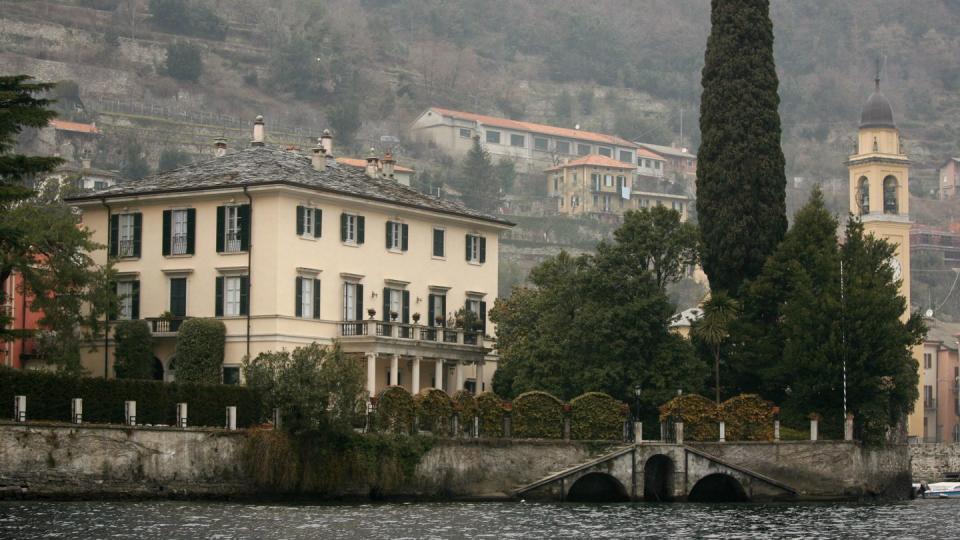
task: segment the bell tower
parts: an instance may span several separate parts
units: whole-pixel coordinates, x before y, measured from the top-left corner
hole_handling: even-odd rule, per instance
[[[880,90],[880,74],[878,69],[874,90],[862,108],[856,153],[848,158],[850,212],[862,221],[865,233],[885,239],[896,246],[896,252],[889,262],[894,271],[894,278],[901,280],[900,294],[906,299],[907,311],[901,316],[904,321],[910,316],[910,264],[909,173],[910,161],[902,148],[899,132],[894,122],[892,107]],[[923,404],[919,400],[908,420],[908,435],[923,437]],[[922,345],[914,348],[913,354],[920,371],[920,384],[923,385]]]

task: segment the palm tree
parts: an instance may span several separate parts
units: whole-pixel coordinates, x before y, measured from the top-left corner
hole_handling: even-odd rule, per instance
[[[740,306],[739,302],[722,291],[714,294],[702,304],[702,317],[693,324],[692,332],[694,337],[708,346],[714,354],[716,404],[720,405],[720,381],[719,368],[721,347],[726,342],[730,335],[729,331],[731,323],[739,316]]]

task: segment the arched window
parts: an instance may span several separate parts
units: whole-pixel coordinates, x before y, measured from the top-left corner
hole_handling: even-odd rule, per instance
[[[858,180],[856,198],[858,205],[860,215],[864,215],[869,214],[870,210],[869,191],[869,183],[867,177],[862,177]]]
[[[883,182],[883,211],[887,214],[899,214],[898,203],[898,183],[896,178],[892,176],[887,176]]]

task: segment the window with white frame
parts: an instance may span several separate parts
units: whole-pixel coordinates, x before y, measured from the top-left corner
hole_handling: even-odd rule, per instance
[[[570,143],[565,141],[556,141],[555,145],[556,153],[559,154],[570,154]]]
[[[499,131],[486,130],[485,139],[487,143],[499,144],[501,135]]]
[[[625,150],[619,150],[619,161],[626,163],[633,163],[633,152]]]
[[[388,241],[387,249],[397,250],[401,249],[402,231],[402,225],[400,222],[392,221],[388,221],[387,227],[390,229],[387,237]]]
[[[302,234],[303,236],[312,237],[314,236],[314,213],[312,208],[308,208],[303,211],[303,225]]]
[[[462,138],[467,138],[467,139],[471,138],[472,133],[470,129],[468,128],[459,128],[459,136]]]
[[[466,234],[466,260],[470,262],[483,263],[485,258],[485,238],[474,234]]]
[[[344,242],[357,243],[358,217],[357,215],[349,214],[344,214]]]
[[[534,137],[534,149],[540,151],[547,151],[549,142],[547,138],[538,137]]]
[[[241,277],[238,276],[224,277],[224,301],[223,312],[225,316],[239,316],[241,313]]]
[[[312,319],[314,312],[314,306],[313,302],[314,294],[314,279],[300,279],[301,288],[300,292],[301,298],[301,315]]]
[[[598,147],[598,153],[603,156],[608,157],[612,157],[613,153],[612,149],[608,147]]]
[[[119,221],[118,242],[118,257],[131,257],[135,255],[135,214],[122,214],[118,216]]]
[[[604,183],[606,187],[612,187],[613,185],[613,175],[604,175]]]
[[[227,252],[236,252],[241,251],[240,212],[240,206],[225,206],[224,235],[224,250]]]
[[[358,320],[362,317],[358,313],[358,294],[360,290],[359,284],[351,282],[345,282],[343,290],[343,320],[347,321],[352,320]]]
[[[174,255],[183,255],[188,253],[188,212],[185,208],[180,210],[173,210],[171,213],[171,226],[170,253]]]
[[[584,156],[590,154],[590,152],[591,148],[589,144],[577,144],[577,154],[581,156]]]
[[[133,318],[134,290],[134,285],[132,281],[119,281],[116,285],[116,291],[119,301],[117,319],[122,320],[129,320]]]
[[[514,147],[525,147],[525,136],[521,134],[510,134],[510,145]]]

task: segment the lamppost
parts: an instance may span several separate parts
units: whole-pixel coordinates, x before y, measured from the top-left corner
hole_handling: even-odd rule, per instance
[[[630,439],[637,443],[642,442],[637,440],[637,424],[640,420],[640,400],[642,393],[642,388],[639,383],[634,386],[635,405],[633,417],[633,421],[629,427],[630,433]]]

